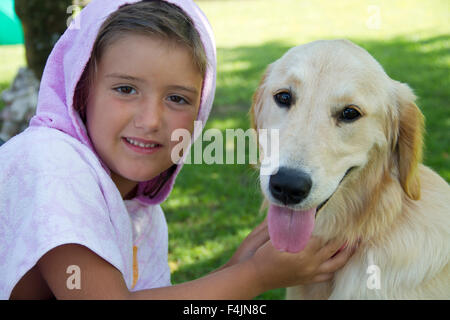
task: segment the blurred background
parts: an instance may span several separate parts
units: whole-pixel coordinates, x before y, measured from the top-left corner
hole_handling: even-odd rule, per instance
[[[424,162],[450,182],[450,14],[450,0],[345,0],[341,1],[325,0],[310,1],[302,0],[198,0],[197,4],[204,10],[212,25],[216,39],[218,59],[218,73],[216,97],[212,114],[206,128],[230,129],[237,128],[249,129],[248,113],[252,95],[267,65],[280,57],[291,47],[315,40],[343,38],[348,39],[363,47],[379,61],[390,77],[409,84],[418,97],[417,103],[426,117],[426,128]],[[173,192],[163,206],[169,226],[170,246],[169,260],[174,284],[194,279],[204,275],[226,262],[243,239],[265,216],[259,210],[261,200],[257,172],[248,165],[205,165],[186,165],[178,178]],[[47,57],[52,47],[64,30],[70,15],[84,5],[83,1],[61,0],[10,0],[0,0],[0,91],[6,92],[0,100],[0,110],[11,108],[10,93],[21,89],[21,82],[16,82],[16,89],[10,89],[20,67],[28,66],[38,81]],[[284,299],[284,288],[263,293],[258,299]],[[10,113],[4,112],[3,118],[11,117]],[[36,97],[30,97],[30,107]]]

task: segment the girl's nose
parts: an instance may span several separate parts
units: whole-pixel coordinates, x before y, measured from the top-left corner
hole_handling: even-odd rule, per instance
[[[146,131],[152,132],[157,131],[160,129],[162,123],[164,106],[162,101],[150,100],[140,105],[138,110],[134,117],[134,124],[136,128],[142,129]]]

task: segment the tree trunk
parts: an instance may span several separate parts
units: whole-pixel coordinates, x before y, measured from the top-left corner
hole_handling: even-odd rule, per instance
[[[27,65],[34,72],[38,79],[41,78],[47,59],[54,45],[67,28],[67,21],[70,15],[67,11],[72,4],[72,0],[15,0],[15,9],[17,14],[21,20],[23,26]]]

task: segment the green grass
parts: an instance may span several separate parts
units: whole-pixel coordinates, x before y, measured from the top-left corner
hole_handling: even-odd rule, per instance
[[[10,85],[19,68],[26,65],[25,58],[25,51],[23,45],[11,45],[7,46],[0,46],[0,92],[10,87]],[[0,98],[0,110],[3,108],[4,104]]]
[[[418,96],[418,103],[426,118],[427,129],[424,162],[450,182],[450,77],[450,2],[446,0],[422,1],[418,0],[392,1],[373,0],[369,1],[352,0],[342,1],[252,0],[196,1],[208,16],[215,33],[218,57],[218,77],[215,103],[207,128],[245,128],[249,127],[248,113],[252,95],[266,66],[283,55],[285,51],[293,46],[319,39],[347,38],[368,50],[384,67],[386,71],[392,78],[409,84]],[[258,213],[261,198],[256,171],[247,165],[186,165],[178,177],[174,190],[163,206],[169,225],[170,247],[169,261],[173,271],[172,278],[173,283],[179,283],[200,277],[220,266],[229,258],[242,240],[265,217]],[[0,90],[7,87],[19,66],[24,64],[22,46],[0,47]],[[284,288],[263,293],[258,299],[284,299]],[[370,15],[379,9],[381,21],[379,29],[368,28],[367,23],[372,21]],[[376,5],[376,9],[369,9],[369,5]]]

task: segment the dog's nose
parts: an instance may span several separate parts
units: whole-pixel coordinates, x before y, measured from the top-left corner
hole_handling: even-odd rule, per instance
[[[278,172],[270,177],[269,184],[269,188],[274,198],[280,201],[286,205],[297,204],[307,197],[311,189],[312,181],[309,175],[302,171],[289,168],[280,167]]]

